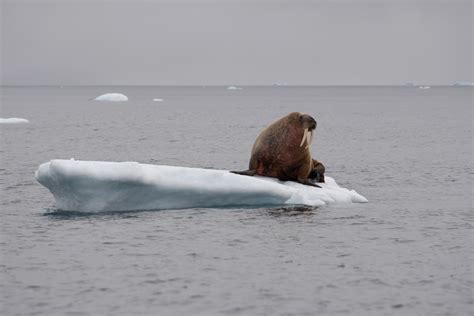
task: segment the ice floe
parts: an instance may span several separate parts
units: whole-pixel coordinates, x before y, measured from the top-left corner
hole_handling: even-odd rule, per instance
[[[319,206],[328,203],[368,202],[365,198],[353,190],[342,188],[330,177],[326,177],[326,183],[321,184],[322,188],[309,187],[295,182],[283,182],[276,179],[264,177],[253,177],[237,175],[224,170],[218,170],[143,164],[135,162],[108,162],[61,160],[53,160],[40,165],[35,174],[37,180],[51,191],[56,201],[56,208],[63,210],[86,212],[145,210],[172,209],[203,207],[230,207],[247,206],[258,207],[275,205],[298,205]]]
[[[229,86],[228,85],[227,90],[242,90],[243,88],[235,86]]]
[[[452,85],[455,86],[474,86],[474,82],[466,81],[459,81],[457,82],[456,82]]]
[[[26,119],[22,118],[0,118],[0,124],[14,124],[23,123],[27,123],[30,122]]]
[[[164,100],[165,99],[158,98],[154,98],[153,101],[158,102],[163,102]]]
[[[432,87],[428,86],[420,86],[417,88],[422,89],[429,89]]]
[[[122,101],[128,101],[128,97],[126,95],[119,93],[106,93],[95,98],[94,100],[99,101],[113,101],[117,102]]]

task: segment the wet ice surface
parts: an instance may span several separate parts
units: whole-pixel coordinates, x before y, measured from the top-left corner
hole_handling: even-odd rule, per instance
[[[366,203],[368,200],[354,191],[339,187],[334,179],[326,175],[324,183],[320,183],[318,188],[290,181],[280,181],[274,178],[258,176],[242,176],[223,170],[144,164],[133,162],[116,162],[65,160],[55,160],[41,164],[35,174],[35,178],[51,192],[55,200],[55,207],[60,210],[92,213],[145,210],[185,209],[201,207],[255,207],[293,205],[320,206],[331,203]]]
[[[221,88],[198,88],[120,87],[130,98],[130,102],[112,103],[90,101],[105,89],[98,88],[1,88],[1,117],[29,117],[30,124],[1,125],[1,171],[0,314],[157,314],[325,314],[468,314],[473,310],[472,243],[472,87],[419,89],[401,88],[247,88],[237,93]],[[34,180],[34,172],[40,163],[56,158],[116,161],[136,161],[144,163],[241,170],[245,168],[252,143],[260,130],[271,121],[294,110],[310,113],[319,121],[312,148],[315,158],[324,162],[328,171],[342,187],[353,188],[370,200],[368,204],[330,205],[317,208],[197,209],[95,214],[55,212],[51,194]],[[158,105],[151,100],[158,94],[168,101]]]

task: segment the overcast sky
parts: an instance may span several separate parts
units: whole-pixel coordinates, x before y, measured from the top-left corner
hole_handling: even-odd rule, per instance
[[[449,84],[461,80],[473,80],[473,1],[469,0],[392,0],[167,0],[116,0],[1,0],[1,37],[2,85],[267,85],[280,82],[297,85],[396,85],[411,82],[426,84]]]

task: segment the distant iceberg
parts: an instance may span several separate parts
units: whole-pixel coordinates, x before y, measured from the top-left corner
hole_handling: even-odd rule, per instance
[[[113,101],[117,102],[122,101],[128,101],[128,97],[126,95],[119,93],[106,93],[95,98],[94,100],[99,101]]]
[[[243,88],[235,86],[229,86],[228,85],[227,90],[242,90]]]
[[[466,81],[459,81],[457,82],[456,82],[452,85],[455,86],[474,86],[474,82]]]
[[[106,162],[63,160],[53,160],[39,166],[35,174],[36,179],[52,193],[56,201],[56,207],[62,210],[86,212],[145,210],[174,209],[205,207],[230,207],[249,206],[256,207],[284,205],[298,205],[319,206],[328,203],[349,203],[353,202],[364,203],[368,200],[354,191],[339,187],[332,177],[326,177],[326,183],[320,184],[322,188],[309,187],[295,182],[283,182],[273,178],[263,177],[252,177],[237,175],[224,170],[216,170],[143,164],[135,162]]]
[[[154,98],[153,101],[157,102],[161,102],[165,100],[164,99],[158,98]]]
[[[29,123],[29,120],[22,118],[0,118],[0,124],[12,124],[25,123]]]
[[[422,89],[429,89],[432,87],[428,86],[420,86],[417,88]]]

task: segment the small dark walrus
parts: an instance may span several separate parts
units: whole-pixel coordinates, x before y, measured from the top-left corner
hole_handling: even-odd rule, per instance
[[[317,124],[314,118],[306,114],[293,112],[273,123],[263,130],[257,138],[253,146],[249,166],[249,170],[243,171],[230,171],[236,174],[251,176],[257,175],[277,178],[283,181],[293,181],[312,186],[319,187],[309,179],[324,183],[324,175],[325,169],[324,165],[316,160],[312,159],[309,148],[312,140],[312,133],[315,129]]]

